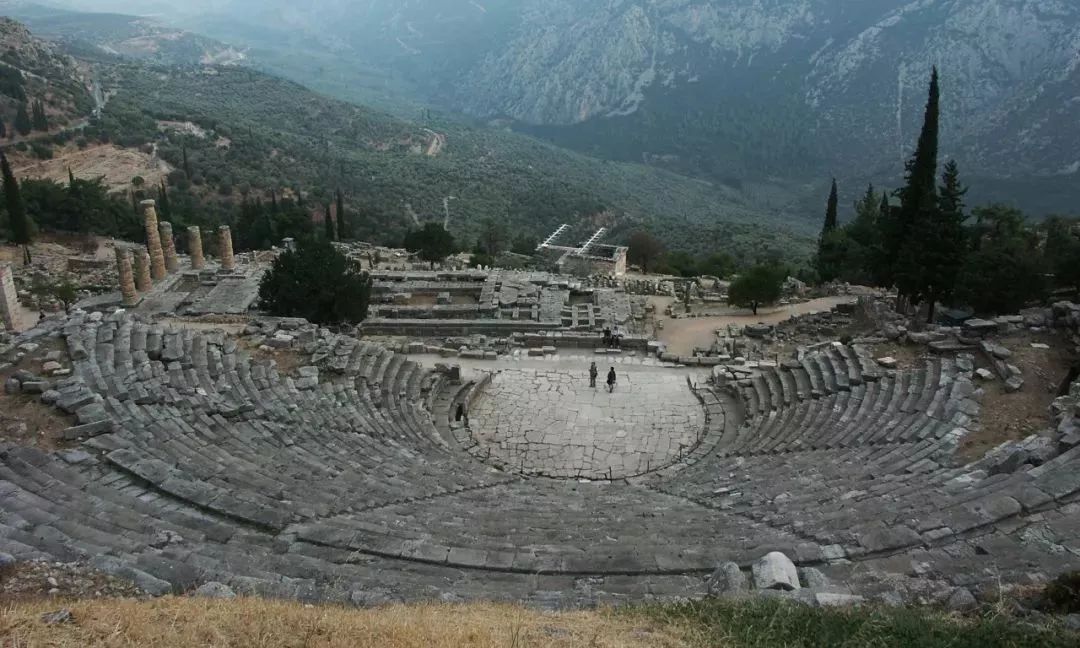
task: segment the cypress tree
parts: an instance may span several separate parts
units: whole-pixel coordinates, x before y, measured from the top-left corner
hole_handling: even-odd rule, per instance
[[[838,189],[835,177],[832,182],[831,191],[828,199],[826,216],[822,232],[822,237],[835,230],[838,225]]]
[[[0,138],[6,137],[7,134],[6,127],[5,123],[1,119],[0,122]]]
[[[333,242],[335,239],[335,228],[331,212],[331,207],[328,203],[325,208],[324,227],[324,233],[327,242]]]
[[[168,217],[170,214],[170,208],[168,190],[164,179],[162,179],[159,184],[158,197],[158,209],[162,215]]]
[[[36,100],[32,106],[32,126],[34,130],[43,131],[48,131],[48,122],[43,102],[40,100]]]
[[[192,174],[191,173],[186,145],[185,143],[182,147],[182,163],[184,172],[186,177],[190,180]]]
[[[26,209],[21,196],[19,184],[4,153],[0,150],[0,173],[2,173],[2,183],[8,215],[9,225],[12,232],[12,242],[23,247],[23,259],[24,265],[29,265],[32,261],[29,245],[32,241],[31,223],[26,213]]]
[[[845,254],[844,232],[838,231],[838,190],[837,183],[834,177],[828,201],[825,219],[819,241],[816,263],[819,279],[826,282],[837,279],[841,273]]]
[[[337,228],[338,240],[343,241],[349,237],[348,227],[346,218],[342,191],[338,188],[336,195],[337,223]]]
[[[901,198],[901,207],[893,214],[884,230],[885,238],[885,252],[892,268],[891,276],[898,289],[898,309],[902,309],[905,303],[918,304],[923,297],[920,290],[925,287],[920,279],[922,269],[918,254],[929,235],[927,223],[937,208],[937,161],[939,141],[939,126],[940,92],[938,71],[934,66],[932,74],[922,130],[915,151],[905,166],[905,186],[896,193]]]
[[[18,107],[14,125],[16,132],[24,136],[28,135],[32,130],[32,123],[25,104],[20,104]]]

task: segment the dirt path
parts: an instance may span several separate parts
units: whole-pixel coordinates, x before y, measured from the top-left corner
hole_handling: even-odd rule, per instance
[[[759,323],[768,324],[777,324],[798,315],[828,311],[838,304],[855,302],[857,298],[850,296],[837,296],[818,299],[807,302],[769,309],[760,309],[758,314],[754,315],[748,310],[728,308],[716,316],[672,320],[661,316],[657,318],[657,322],[663,322],[663,330],[658,332],[658,338],[666,343],[669,351],[681,355],[689,355],[697,348],[708,348],[715,339],[715,331],[733,324],[742,326]],[[666,305],[658,302],[656,313],[663,313]]]

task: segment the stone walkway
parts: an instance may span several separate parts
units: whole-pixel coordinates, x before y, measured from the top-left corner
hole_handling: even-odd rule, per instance
[[[703,409],[688,387],[686,376],[676,372],[617,372],[618,380],[614,393],[609,393],[604,383],[608,366],[601,366],[596,388],[589,388],[587,369],[508,369],[497,371],[470,413],[471,427],[482,457],[486,449],[491,462],[506,469],[555,477],[618,478],[646,473],[676,461],[700,441],[705,421]]]

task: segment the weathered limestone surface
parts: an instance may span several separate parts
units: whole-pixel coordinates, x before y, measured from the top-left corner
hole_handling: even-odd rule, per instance
[[[21,319],[17,291],[13,279],[13,274],[11,264],[0,264],[0,319],[7,330],[18,331],[21,327]]]
[[[509,369],[496,374],[470,413],[472,430],[477,444],[476,456],[488,454],[493,462],[512,470],[561,477],[622,477],[646,473],[674,462],[697,444],[704,431],[704,413],[682,375],[618,370],[615,390],[610,394],[605,383],[608,367],[600,365],[596,388],[590,388],[587,366],[576,370]]]
[[[140,247],[134,251],[135,282],[137,291],[145,294],[152,289],[153,283],[151,273],[151,263],[148,251],[145,247]]]
[[[167,272],[171,274],[178,271],[179,265],[172,226],[170,222],[162,222],[159,224],[160,236],[162,242],[165,264]]]
[[[221,226],[218,230],[218,249],[221,268],[226,271],[231,271],[235,269],[235,261],[233,251],[233,245],[231,231],[228,226]]]
[[[151,199],[142,201],[141,205],[143,212],[145,229],[147,237],[147,247],[150,258],[150,270],[153,281],[159,281],[165,278],[167,274],[164,252],[162,247],[155,201]]]
[[[200,270],[205,267],[205,263],[202,238],[200,228],[196,226],[192,226],[187,228],[188,236],[188,247],[191,260],[191,266],[193,270]]]
[[[119,281],[119,285],[122,297],[122,304],[126,307],[130,307],[135,306],[138,302],[138,294],[137,294],[132,265],[132,257],[131,252],[128,248],[117,246],[115,250]]]

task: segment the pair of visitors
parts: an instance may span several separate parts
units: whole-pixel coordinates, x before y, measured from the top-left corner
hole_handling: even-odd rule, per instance
[[[607,375],[607,384],[609,393],[613,393],[617,379],[614,367],[611,367]],[[594,389],[596,388],[596,382],[598,375],[598,369],[595,362],[592,362],[589,371],[590,387]]]

